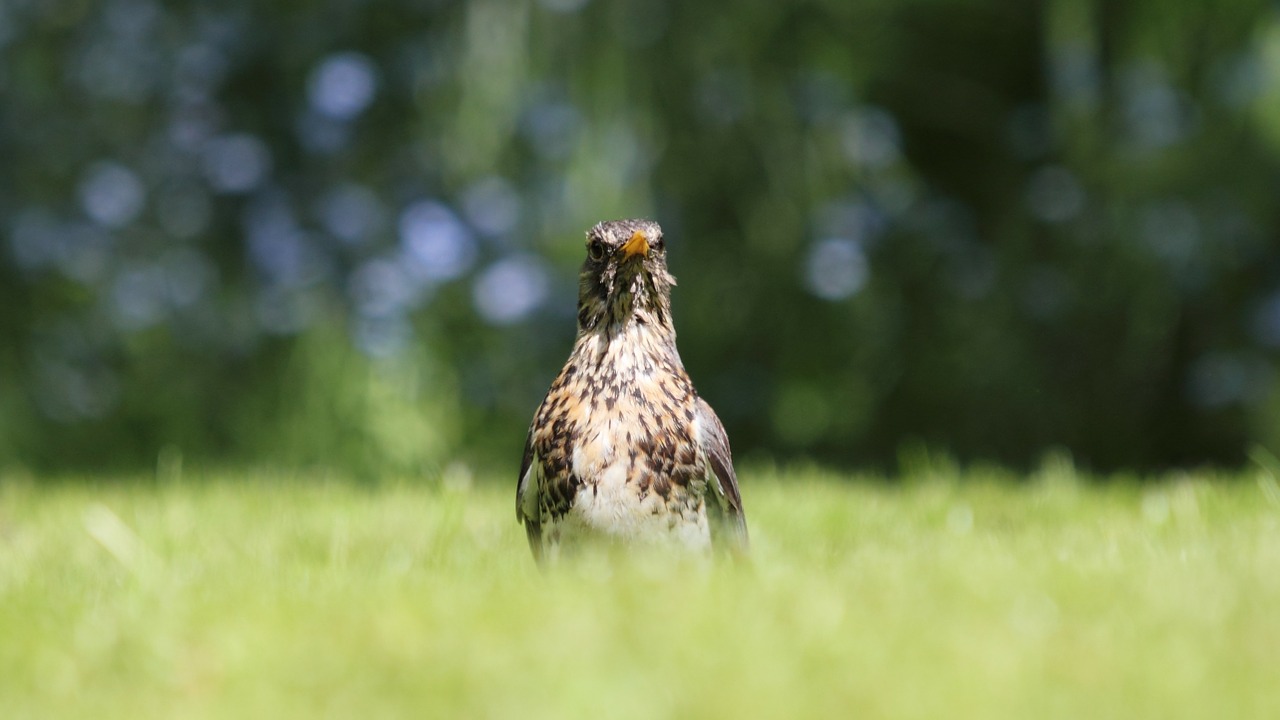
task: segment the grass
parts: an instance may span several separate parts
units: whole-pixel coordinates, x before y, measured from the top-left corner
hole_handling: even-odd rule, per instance
[[[542,576],[532,566],[507,483],[358,485],[291,474],[216,475],[167,483],[68,481],[46,484],[0,476],[0,718],[580,717],[1213,718],[1280,717],[1280,488],[1264,468],[1234,476],[1186,475],[1151,483],[1087,484],[1063,463],[1051,464],[1025,483],[995,471],[920,470],[898,486],[816,472],[747,471],[743,486],[754,543],[753,567],[661,568],[638,562],[614,566],[591,560]]]

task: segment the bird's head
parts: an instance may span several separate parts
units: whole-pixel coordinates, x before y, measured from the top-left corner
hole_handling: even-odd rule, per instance
[[[661,228],[656,222],[640,219],[602,222],[590,229],[586,236],[586,257],[580,276],[578,315],[579,331],[587,331],[620,327],[631,321],[654,325],[660,329],[671,329],[670,290],[676,283],[666,268],[666,250]]]

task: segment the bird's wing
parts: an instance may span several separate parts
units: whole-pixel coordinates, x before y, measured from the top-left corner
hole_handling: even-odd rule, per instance
[[[516,512],[518,520],[524,524],[531,550],[536,561],[541,562],[542,554],[541,518],[539,496],[541,482],[542,464],[537,457],[533,447],[533,432],[531,428],[526,440],[516,494]]]
[[[708,461],[709,469],[708,517],[711,527],[713,544],[728,549],[734,555],[746,555],[748,548],[748,533],[740,494],[727,435],[722,424],[708,403],[699,398],[696,407],[699,435],[698,441]]]

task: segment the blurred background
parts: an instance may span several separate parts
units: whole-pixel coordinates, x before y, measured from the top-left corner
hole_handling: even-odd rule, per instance
[[[701,0],[323,0],[273,3],[130,0],[0,0],[0,466],[49,469],[153,467],[158,457],[326,466],[357,474],[432,473],[456,461],[515,474],[529,417],[570,350],[583,231],[601,219],[649,215],[667,230],[682,355],[701,392],[724,418],[740,460],[809,458],[845,467],[891,467],[905,447],[939,448],[960,458],[1024,465],[1059,447],[1095,470],[1240,463],[1251,446],[1280,447],[1280,7],[1261,0],[848,0],[709,2]]]

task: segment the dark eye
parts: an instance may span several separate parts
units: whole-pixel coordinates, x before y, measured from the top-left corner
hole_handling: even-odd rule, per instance
[[[598,240],[593,240],[588,247],[588,252],[589,256],[592,261],[598,261],[602,260],[605,254],[605,249],[603,243]]]

